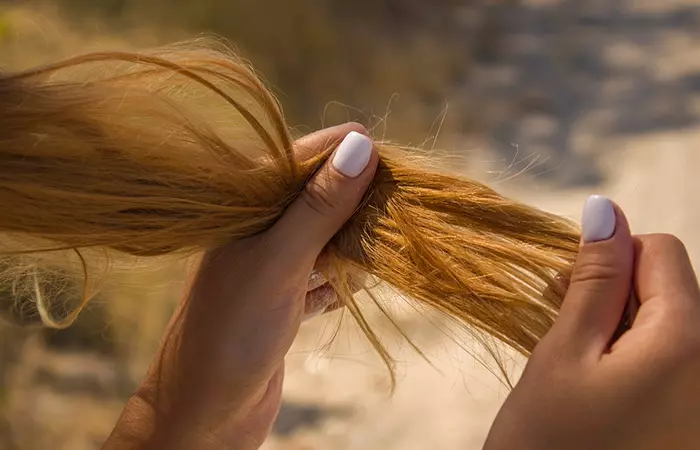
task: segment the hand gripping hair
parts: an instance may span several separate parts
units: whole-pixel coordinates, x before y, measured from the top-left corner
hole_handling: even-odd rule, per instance
[[[293,140],[277,100],[245,62],[223,49],[194,43],[147,53],[107,52],[82,55],[61,62],[16,73],[0,72],[0,267],[4,289],[17,297],[32,296],[44,322],[52,327],[67,324],[94,293],[91,282],[107,265],[134,256],[145,259],[178,254],[193,254],[267,230],[303,190],[306,182],[329,156],[339,142],[328,142],[326,150],[307,160],[299,160],[293,152]],[[378,142],[379,169],[359,209],[324,250],[325,270],[345,305],[386,360],[390,361],[351,295],[349,273],[364,273],[415,300],[457,320],[468,329],[486,333],[527,356],[553,323],[565,292],[558,278],[569,274],[579,246],[579,228],[567,220],[508,199],[479,182],[427,168],[411,149]],[[54,305],[67,278],[80,280],[80,303],[65,310]]]

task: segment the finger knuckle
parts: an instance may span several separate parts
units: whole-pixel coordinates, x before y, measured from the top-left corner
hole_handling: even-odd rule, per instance
[[[652,234],[647,236],[647,245],[654,251],[660,251],[678,253],[686,253],[686,247],[682,240],[672,234],[660,233],[658,234]]]
[[[529,359],[527,367],[528,375],[538,378],[547,378],[549,383],[555,384],[560,386],[569,383],[570,374],[579,372],[578,368],[579,362],[575,356],[575,353],[571,352],[567,344],[561,340],[557,340],[546,337],[534,350]]]
[[[348,123],[347,126],[350,131],[354,131],[360,133],[360,134],[369,135],[369,133],[366,127],[360,123],[358,122],[353,121]]]
[[[340,200],[331,192],[326,183],[313,183],[308,183],[300,196],[300,199],[306,206],[320,215],[328,217],[332,216],[334,211],[340,206]]]
[[[605,282],[618,279],[622,274],[622,270],[619,265],[607,258],[601,257],[587,258],[586,260],[578,262],[571,275],[570,282],[573,285],[581,283],[601,282]]]
[[[689,341],[678,342],[674,340],[659,350],[654,361],[658,365],[673,373],[682,373],[686,371],[691,367],[697,367],[699,361],[700,351],[700,343],[697,338]]]
[[[673,348],[677,349],[678,353],[676,354],[678,362],[682,364],[688,361],[698,361],[700,354],[700,334],[697,330],[697,326],[698,320],[692,320],[687,319],[692,316],[690,314],[685,317],[688,323],[683,326],[676,327],[676,332],[677,336],[675,340],[676,342]],[[697,314],[695,314],[693,319],[697,319]]]
[[[692,367],[697,367],[700,371],[700,334],[697,329],[700,322],[700,314],[693,310],[676,309],[678,310],[665,310],[659,311],[658,322],[660,326],[656,329],[653,340],[648,343],[646,355],[642,355],[645,359],[654,363],[666,373],[670,372],[681,373]]]

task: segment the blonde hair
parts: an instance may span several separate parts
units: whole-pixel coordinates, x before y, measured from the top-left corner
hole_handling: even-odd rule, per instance
[[[145,257],[198,252],[262,232],[275,223],[339,142],[330,142],[320,154],[302,162],[294,156],[292,135],[277,101],[249,65],[225,49],[197,43],[145,53],[117,52],[92,53],[17,73],[0,73],[0,223],[3,281],[17,295],[32,295],[45,323],[57,327],[69,323],[93,293],[91,282],[113,262],[132,256]],[[489,334],[527,356],[553,323],[565,292],[557,277],[568,275],[578,250],[579,234],[577,226],[562,218],[505,198],[481,183],[424,167],[409,148],[377,142],[380,160],[376,177],[356,213],[326,247],[329,274],[344,303],[388,363],[390,358],[377,339],[350,293],[347,274],[359,270],[380,280],[413,299],[457,319],[463,325]],[[63,312],[54,303],[65,275],[80,277],[80,303]]]

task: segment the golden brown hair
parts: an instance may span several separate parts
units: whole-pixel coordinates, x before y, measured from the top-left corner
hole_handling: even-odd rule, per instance
[[[0,73],[0,250],[5,286],[16,294],[35,297],[43,320],[54,327],[69,322],[94,292],[93,282],[105,268],[129,256],[148,257],[181,253],[194,253],[259,233],[272,225],[304,188],[306,183],[339,143],[330,141],[326,150],[307,161],[294,158],[293,139],[278,102],[246,63],[224,49],[198,44],[172,47],[151,53],[108,52],[88,54],[19,73]],[[527,356],[551,325],[565,293],[556,278],[569,272],[578,249],[578,228],[567,220],[507,199],[480,183],[425,167],[409,148],[377,142],[381,161],[375,178],[359,210],[327,246],[328,271],[350,312],[389,362],[348,289],[348,273],[359,269],[412,298],[458,320],[466,327],[487,333]],[[81,303],[64,312],[53,304],[66,276],[81,277]]]

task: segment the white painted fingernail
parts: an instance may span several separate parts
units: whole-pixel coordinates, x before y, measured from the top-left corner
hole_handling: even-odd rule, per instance
[[[347,177],[354,178],[361,174],[367,165],[370,159],[373,145],[370,138],[360,133],[351,131],[344,139],[338,147],[333,158],[332,163],[336,169]]]
[[[582,217],[582,237],[584,243],[588,243],[610,239],[615,231],[616,219],[615,211],[612,202],[608,198],[597,195],[593,195],[588,198],[585,204]]]

